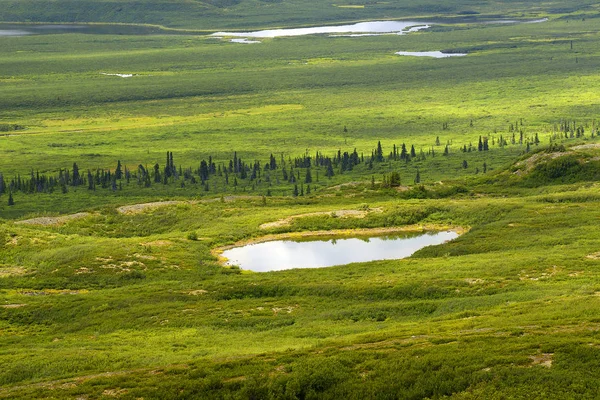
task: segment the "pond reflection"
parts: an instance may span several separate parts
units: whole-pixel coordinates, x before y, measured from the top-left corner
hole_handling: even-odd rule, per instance
[[[422,22],[406,21],[371,21],[369,22],[364,22],[348,25],[326,26],[299,28],[277,29],[248,32],[218,32],[213,34],[213,36],[251,37],[258,38],[268,38],[288,36],[298,36],[327,33],[334,34],[350,33],[355,34],[377,34],[392,33],[401,34],[411,32],[429,27],[430,26]]]
[[[426,57],[441,58],[466,56],[466,53],[444,53],[440,51],[413,52],[400,51],[395,53],[397,55],[405,56]]]
[[[302,241],[285,240],[266,242],[230,249],[223,252],[223,256],[228,259],[227,265],[238,265],[243,269],[259,272],[275,271],[299,268],[316,268],[360,262],[388,259],[398,259],[408,257],[418,250],[426,246],[440,244],[458,237],[458,233],[451,231],[420,234],[407,234],[400,236],[384,236],[376,237],[319,239]]]

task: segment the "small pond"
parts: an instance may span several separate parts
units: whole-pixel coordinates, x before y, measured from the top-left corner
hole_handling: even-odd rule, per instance
[[[397,259],[409,257],[418,250],[426,246],[442,244],[459,236],[456,232],[452,231],[404,234],[391,236],[327,239],[310,239],[299,241],[285,240],[265,242],[234,248],[224,251],[222,255],[229,260],[226,265],[237,265],[244,269],[259,272],[277,271],[298,268],[316,268],[360,262],[389,259]]]
[[[440,51],[413,52],[400,51],[395,53],[397,55],[406,56],[427,57],[440,58],[455,57],[466,56],[466,53],[444,53]]]
[[[252,44],[261,43],[260,41],[245,39],[247,38],[239,38],[235,39],[231,39],[230,42],[236,43],[247,44]]]
[[[349,36],[356,36],[393,33],[400,34],[411,32],[429,27],[427,23],[410,21],[373,21],[369,22],[363,22],[349,25],[327,26],[265,30],[250,32],[218,32],[213,34],[213,36],[247,37],[260,38],[269,38],[289,36],[299,36],[317,34],[338,34],[335,36],[340,36],[340,34],[352,34]]]

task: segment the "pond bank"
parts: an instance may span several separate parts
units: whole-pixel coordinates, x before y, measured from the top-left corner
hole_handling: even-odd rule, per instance
[[[405,233],[420,233],[450,231],[455,233],[459,236],[467,232],[470,228],[448,225],[421,224],[423,225],[412,225],[400,227],[365,228],[357,229],[342,229],[313,231],[293,232],[267,235],[255,238],[247,239],[239,241],[234,244],[215,248],[211,250],[211,254],[217,258],[218,262],[224,266],[228,260],[222,253],[235,248],[280,240],[295,240],[313,238],[335,238],[339,239],[356,238],[365,238]]]

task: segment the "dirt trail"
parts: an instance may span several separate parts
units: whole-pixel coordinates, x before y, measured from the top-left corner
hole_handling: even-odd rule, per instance
[[[60,225],[72,220],[84,218],[92,214],[85,212],[79,213],[68,215],[53,217],[41,217],[24,220],[15,222],[15,224],[34,225],[41,225],[45,226],[56,225]]]

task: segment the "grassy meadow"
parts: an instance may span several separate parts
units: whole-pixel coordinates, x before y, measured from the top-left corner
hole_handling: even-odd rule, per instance
[[[400,10],[407,15],[441,22],[429,29],[407,35],[355,37],[312,36],[262,39],[256,44],[242,44],[195,33],[138,35],[63,34],[0,38],[0,173],[5,184],[0,207],[0,398],[246,399],[381,398],[417,399],[598,398],[600,353],[599,282],[600,141],[597,136],[600,47],[596,6],[566,1],[532,8],[530,2],[503,3],[504,11],[477,2],[383,3],[343,3],[273,2],[189,3],[190,11],[205,7],[195,24],[168,9],[177,3],[148,3],[147,22],[107,14],[107,3],[98,1],[85,17],[59,12],[68,2],[58,2],[53,15],[26,2],[1,1],[3,21],[141,22],[200,30],[272,26],[287,25],[392,17]],[[221,264],[218,248],[261,240],[267,235],[305,236],[315,231],[335,231],[346,237],[374,228],[420,230],[457,228],[465,232],[452,242],[421,249],[410,258],[257,274]],[[482,24],[465,11],[481,12],[481,19],[551,17],[546,23]],[[468,56],[440,59],[398,56],[396,51],[468,52]],[[82,183],[64,178],[76,162]],[[202,160],[213,160],[215,170],[202,177]],[[243,160],[242,171],[228,169],[234,154]],[[403,144],[416,154],[399,157],[392,151]],[[11,183],[42,175],[37,185]],[[118,161],[132,176],[117,178]],[[343,216],[342,210],[361,211],[360,217]],[[336,155],[354,156],[350,167]],[[480,137],[487,141],[488,150],[478,149]],[[167,163],[167,152],[173,152],[173,169]],[[260,226],[288,218],[288,224]],[[277,167],[266,167],[272,154]]]
[[[8,22],[61,23],[79,23],[83,22],[133,24],[146,24],[184,30],[201,30],[299,26],[319,24],[336,24],[340,22],[378,19],[417,18],[442,18],[461,19],[509,17],[513,18],[532,17],[566,13],[580,15],[594,15],[597,10],[597,4],[589,0],[546,1],[542,3],[530,0],[503,2],[485,2],[470,0],[453,1],[449,0],[412,0],[379,2],[344,0],[333,3],[304,0],[208,0],[192,2],[177,1],[163,2],[152,0],[141,2],[123,1],[116,6],[113,2],[102,0],[85,0],[84,7],[76,7],[72,1],[62,0],[49,3],[38,0],[1,0],[0,20]]]

